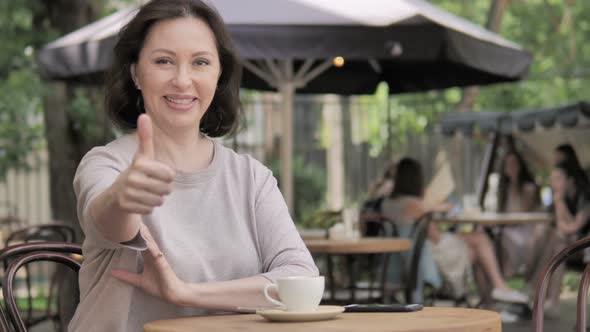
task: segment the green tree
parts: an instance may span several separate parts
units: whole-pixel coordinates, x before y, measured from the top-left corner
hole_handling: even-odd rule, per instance
[[[586,19],[590,14],[590,2],[565,0],[559,1],[535,0],[512,1],[506,11],[499,33],[506,38],[518,43],[533,54],[533,59],[528,78],[518,83],[508,83],[481,87],[481,93],[474,105],[474,110],[489,110],[510,111],[518,109],[544,107],[568,103],[587,98],[590,85],[590,71],[588,70],[590,62],[590,46],[587,42],[590,37],[590,25]],[[483,25],[486,19],[485,10],[490,4],[490,0],[467,0],[463,1],[447,0],[432,0],[431,2],[453,13]]]
[[[42,141],[42,105],[40,97],[44,91],[43,86],[35,71],[32,45],[40,43],[52,37],[50,31],[45,30],[37,32],[33,29],[34,14],[37,4],[32,1],[0,1],[0,35],[3,42],[0,45],[0,110],[0,182],[4,179],[7,171],[12,168],[26,169],[30,166],[26,159],[28,152],[38,148]]]

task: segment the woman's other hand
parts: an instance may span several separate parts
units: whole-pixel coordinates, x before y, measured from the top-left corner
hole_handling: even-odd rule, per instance
[[[156,243],[145,225],[140,226],[141,233],[147,242],[147,249],[143,253],[144,265],[143,272],[138,274],[120,270],[113,270],[111,274],[116,278],[124,282],[141,289],[151,295],[177,305],[181,305],[186,302],[184,297],[187,293],[187,284],[183,281],[179,279]]]
[[[167,165],[156,160],[154,151],[152,123],[150,118],[147,114],[143,114],[138,118],[137,127],[137,131],[139,147],[132,164],[128,169],[119,175],[112,189],[115,201],[121,210],[128,213],[150,214],[154,208],[163,204],[164,200],[164,196],[170,194],[175,173],[173,169]]]

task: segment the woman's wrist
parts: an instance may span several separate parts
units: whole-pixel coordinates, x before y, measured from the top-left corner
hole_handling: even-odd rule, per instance
[[[203,285],[202,283],[194,283],[182,282],[182,286],[176,299],[173,302],[173,304],[180,306],[199,308],[203,308],[203,304],[199,301],[202,297],[201,293]]]

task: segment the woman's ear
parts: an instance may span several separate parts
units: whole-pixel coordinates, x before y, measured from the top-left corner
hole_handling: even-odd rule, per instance
[[[136,64],[134,63],[132,63],[130,67],[130,72],[132,80],[133,80],[135,85],[138,90],[141,90],[136,73]]]

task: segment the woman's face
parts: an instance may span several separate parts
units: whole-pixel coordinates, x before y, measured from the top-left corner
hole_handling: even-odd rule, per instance
[[[153,25],[147,35],[139,55],[138,63],[132,65],[131,73],[134,80],[141,90],[146,111],[153,119],[154,126],[166,132],[177,133],[182,129],[191,130],[199,128],[200,121],[207,110],[214,96],[221,70],[220,62],[214,34],[204,21],[194,18],[177,18],[159,21]]]
[[[567,177],[561,169],[552,169],[551,178],[551,187],[554,194],[559,194],[563,195],[566,191],[568,184],[568,179]]]
[[[515,179],[518,175],[520,171],[520,166],[517,158],[514,154],[510,154],[506,156],[504,164],[504,174],[511,178]]]
[[[565,156],[561,151],[557,150],[555,150],[554,153],[554,163],[557,164],[564,161],[565,160]]]

